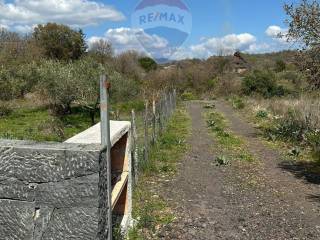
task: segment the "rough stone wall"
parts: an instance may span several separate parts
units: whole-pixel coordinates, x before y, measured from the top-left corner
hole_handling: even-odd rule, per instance
[[[99,145],[83,145],[60,143],[49,143],[41,144],[32,142],[0,140],[0,240],[92,240],[100,239],[98,234],[99,228],[103,228],[99,214],[99,199],[107,189],[99,189],[99,186],[106,186],[105,180],[100,177],[99,157],[100,153]],[[105,218],[102,224],[106,224]]]

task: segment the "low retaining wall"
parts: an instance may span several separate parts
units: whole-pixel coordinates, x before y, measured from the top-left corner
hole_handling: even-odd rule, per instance
[[[107,215],[108,207],[106,201],[102,201],[107,195],[107,180],[99,175],[100,144],[83,145],[64,143],[39,143],[23,141],[0,140],[0,240],[67,240],[72,239],[77,240],[106,239],[107,233]]]

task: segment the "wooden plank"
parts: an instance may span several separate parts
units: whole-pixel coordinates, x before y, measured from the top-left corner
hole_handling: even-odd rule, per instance
[[[112,209],[114,209],[125,187],[128,181],[129,172],[123,172],[121,175],[121,180],[114,185],[112,192],[112,198],[111,196],[112,202]]]

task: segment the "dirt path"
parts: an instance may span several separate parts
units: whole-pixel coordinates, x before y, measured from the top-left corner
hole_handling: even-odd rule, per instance
[[[192,119],[192,135],[188,141],[192,148],[186,154],[179,167],[177,176],[174,181],[165,183],[161,188],[162,195],[171,203],[178,217],[177,221],[163,229],[160,235],[160,239],[182,239],[186,240],[209,239],[263,239],[267,240],[294,239],[320,239],[320,216],[319,199],[310,197],[319,195],[319,183],[315,181],[311,183],[306,180],[297,178],[297,172],[287,170],[293,170],[289,166],[280,168],[281,159],[280,154],[266,146],[257,138],[257,130],[243,120],[224,102],[217,101],[217,110],[224,114],[230,123],[230,127],[233,132],[247,141],[250,152],[256,156],[262,162],[258,166],[246,167],[245,172],[236,163],[226,167],[216,166],[215,162],[216,152],[214,139],[208,132],[205,121],[202,116],[203,108],[201,103],[188,103],[188,110]],[[254,174],[260,182],[259,187],[251,188],[244,187],[239,183],[245,179],[248,171]]]

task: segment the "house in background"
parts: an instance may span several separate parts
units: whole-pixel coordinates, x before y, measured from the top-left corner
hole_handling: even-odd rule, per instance
[[[249,63],[244,59],[239,51],[238,51],[234,53],[232,61],[233,71],[240,74],[244,73],[249,70],[251,68]]]

